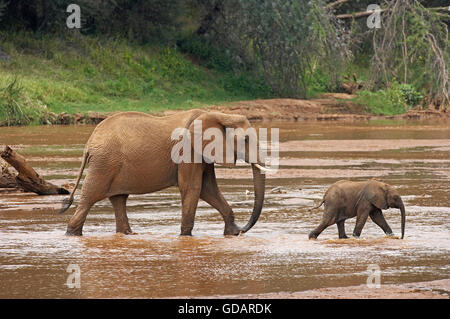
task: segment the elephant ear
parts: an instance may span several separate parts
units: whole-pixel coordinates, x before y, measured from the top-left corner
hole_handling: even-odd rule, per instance
[[[204,160],[209,163],[225,163],[226,149],[226,128],[246,128],[250,124],[245,116],[239,115],[226,114],[217,112],[208,112],[202,114],[198,117],[190,124],[189,129],[191,135],[191,139],[193,151],[198,157],[200,152]],[[201,142],[195,139],[199,138],[202,137]],[[193,145],[197,143],[197,147]],[[213,156],[208,156],[209,153]]]
[[[372,180],[368,182],[368,183],[364,188],[363,192],[365,197],[370,203],[378,208],[383,210],[388,208],[387,195],[387,185],[383,183],[376,181]]]

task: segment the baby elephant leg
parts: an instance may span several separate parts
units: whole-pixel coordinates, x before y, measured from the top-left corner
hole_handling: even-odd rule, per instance
[[[309,234],[309,239],[316,239],[326,228],[334,223],[336,214],[330,211],[325,211],[321,222],[318,227],[317,227],[312,231]]]
[[[353,233],[353,236],[357,238],[359,238],[363,228],[366,222],[369,215],[369,212],[365,209],[361,209],[357,212],[357,216],[356,223]]]
[[[339,237],[340,239],[344,239],[348,238],[348,237],[345,232],[345,220],[341,220],[335,224],[337,224],[337,225]]]
[[[394,236],[392,230],[386,221],[380,209],[375,209],[377,210],[373,210],[369,215],[373,222],[379,226],[384,232],[386,235],[390,236]]]

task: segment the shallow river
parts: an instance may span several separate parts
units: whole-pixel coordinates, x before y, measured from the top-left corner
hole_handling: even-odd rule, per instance
[[[28,193],[0,192],[0,298],[75,298],[208,296],[298,291],[326,287],[361,285],[367,282],[369,265],[377,264],[381,272],[381,284],[426,281],[450,278],[450,225],[448,221],[450,210],[450,123],[434,122],[383,122],[330,123],[270,123],[271,127],[280,127],[280,168],[277,173],[268,175],[265,206],[259,221],[251,231],[239,237],[225,238],[222,234],[224,225],[219,213],[200,200],[192,237],[179,237],[180,221],[180,198],[177,188],[170,188],[157,193],[129,197],[128,216],[135,235],[116,235],[113,209],[107,200],[97,203],[90,211],[81,237],[65,237],[65,230],[81,192],[77,191],[73,207],[63,215],[56,214],[63,196],[38,196]],[[405,201],[407,215],[405,239],[388,238],[369,218],[360,239],[337,240],[337,226],[328,227],[314,242],[307,239],[308,233],[319,224],[323,210],[307,211],[321,199],[329,184],[341,179],[363,180],[374,176],[396,187]],[[74,184],[79,167],[83,147],[94,127],[90,126],[0,128],[0,145],[8,144],[24,155],[41,175],[55,184]],[[243,167],[217,169],[221,189],[234,211],[239,225],[246,224],[253,204],[251,168]],[[400,234],[400,211],[390,208],[384,214],[394,233]],[[67,282],[74,283],[72,269],[80,270],[80,287],[69,288]],[[355,218],[346,222],[346,234],[352,234]]]

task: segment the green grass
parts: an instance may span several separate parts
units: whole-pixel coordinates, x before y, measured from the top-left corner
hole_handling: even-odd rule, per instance
[[[9,61],[0,61],[0,89],[6,90],[14,81],[20,89],[15,98],[23,101],[21,110],[41,109],[46,106],[50,112],[85,113],[92,111],[104,112],[135,110],[149,113],[168,109],[186,109],[241,100],[270,97],[270,90],[253,79],[250,75],[244,74],[237,75],[230,70],[211,68],[193,62],[189,55],[181,52],[176,48],[162,46],[138,45],[119,39],[104,39],[89,36],[59,37],[52,35],[36,35],[29,33],[2,33],[0,47],[12,57]],[[11,105],[11,99],[7,100],[4,95],[0,95],[0,122],[11,117],[6,111],[5,105]],[[35,115],[24,121],[16,121],[15,124],[27,124],[36,120]]]
[[[412,107],[418,105],[423,97],[415,88],[407,84],[394,83],[391,87],[385,89],[381,89],[375,92],[364,90],[357,92],[357,97],[353,99],[355,103],[359,104],[364,108],[366,112],[378,115],[392,115],[401,114],[407,111]]]

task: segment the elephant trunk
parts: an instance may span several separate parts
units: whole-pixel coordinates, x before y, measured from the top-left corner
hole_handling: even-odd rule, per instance
[[[404,237],[405,227],[406,214],[405,213],[405,207],[402,201],[401,201],[400,205],[401,219],[401,239],[405,238]]]
[[[254,194],[255,194],[253,211],[251,216],[247,224],[242,228],[242,232],[244,233],[251,229],[255,224],[257,222],[262,210],[263,206],[264,199],[265,193],[265,175],[260,171],[261,170],[254,165],[256,164],[252,164],[253,177],[254,185]]]

